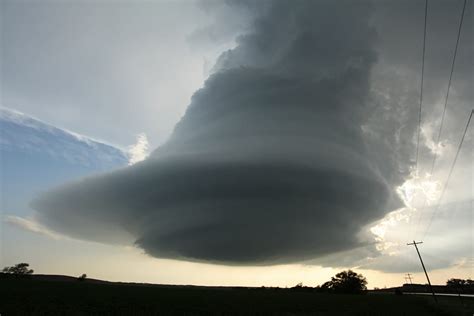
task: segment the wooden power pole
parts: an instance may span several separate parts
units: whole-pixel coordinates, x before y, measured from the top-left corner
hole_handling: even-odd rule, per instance
[[[407,273],[405,279],[405,280],[409,280],[410,284],[414,284],[412,283],[412,279],[413,279],[411,274],[409,273]]]
[[[418,242],[413,241],[413,243],[409,243],[406,245],[413,245],[415,248],[419,257],[421,264],[425,274],[431,291],[434,299],[437,304],[437,299],[432,286],[427,272],[424,264],[420,253],[418,249],[417,244],[421,244],[423,243],[422,241]]]

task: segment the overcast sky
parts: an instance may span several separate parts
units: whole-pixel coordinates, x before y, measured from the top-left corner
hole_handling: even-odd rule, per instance
[[[36,224],[65,238],[64,243],[99,242],[90,246],[99,262],[95,268],[99,275],[108,261],[96,247],[109,247],[110,257],[121,256],[147,264],[179,262],[185,271],[210,271],[194,283],[255,284],[250,272],[269,265],[267,277],[278,272],[300,276],[308,271],[322,279],[334,269],[357,266],[390,283],[397,279],[392,273],[419,272],[414,250],[404,244],[414,238],[424,238],[424,250],[439,282],[455,270],[463,277],[472,277],[473,234],[472,219],[473,134],[471,126],[440,207],[436,205],[473,104],[473,7],[468,0],[440,144],[436,143],[463,1],[429,1],[427,25],[424,96],[418,164],[415,164],[425,1],[345,1],[139,1],[135,2],[91,1],[38,2],[8,1],[1,2],[1,66],[2,106],[22,111],[57,126],[125,148],[135,142],[138,134],[145,133],[152,150],[149,158],[130,167],[63,185],[33,201]],[[173,269],[168,276],[156,276],[156,282],[184,282]],[[437,160],[433,176],[427,176],[436,150]],[[234,276],[226,280],[226,269],[234,269]],[[282,275],[280,285],[294,280]],[[426,204],[426,192],[434,195]],[[143,279],[134,274],[127,279]]]

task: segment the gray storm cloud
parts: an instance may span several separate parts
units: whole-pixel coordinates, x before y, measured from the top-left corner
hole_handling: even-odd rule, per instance
[[[375,47],[377,36],[374,28],[369,24],[373,8],[366,1],[274,1],[256,3],[259,14],[249,31],[238,38],[236,48],[223,53],[203,88],[195,93],[185,114],[166,143],[155,151],[144,161],[120,170],[79,180],[52,190],[33,201],[39,220],[50,228],[74,237],[105,242],[123,242],[125,235],[154,257],[233,264],[274,264],[312,259],[355,248],[366,243],[358,237],[362,228],[401,204],[393,195],[393,189],[403,179],[400,170],[407,167],[408,160],[397,162],[397,136],[377,134],[380,129],[370,127],[374,122],[374,106],[370,80],[372,68],[377,59]]]

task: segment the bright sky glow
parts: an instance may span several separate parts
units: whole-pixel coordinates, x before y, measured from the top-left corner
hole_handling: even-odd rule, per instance
[[[132,165],[136,163],[145,159],[148,155],[149,145],[148,140],[146,134],[142,133],[137,136],[137,140],[136,144],[133,145],[128,148],[129,160],[129,165]]]

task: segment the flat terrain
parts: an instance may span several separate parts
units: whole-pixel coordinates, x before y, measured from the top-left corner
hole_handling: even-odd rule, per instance
[[[382,315],[430,315],[474,315],[474,298],[463,298],[463,305],[458,297],[439,297],[440,302],[436,307],[431,297],[411,295],[377,294],[357,295],[341,295],[310,292],[303,292],[287,289],[241,288],[145,285],[122,283],[105,283],[90,281],[57,281],[38,279],[0,279],[0,316],[19,315]]]

